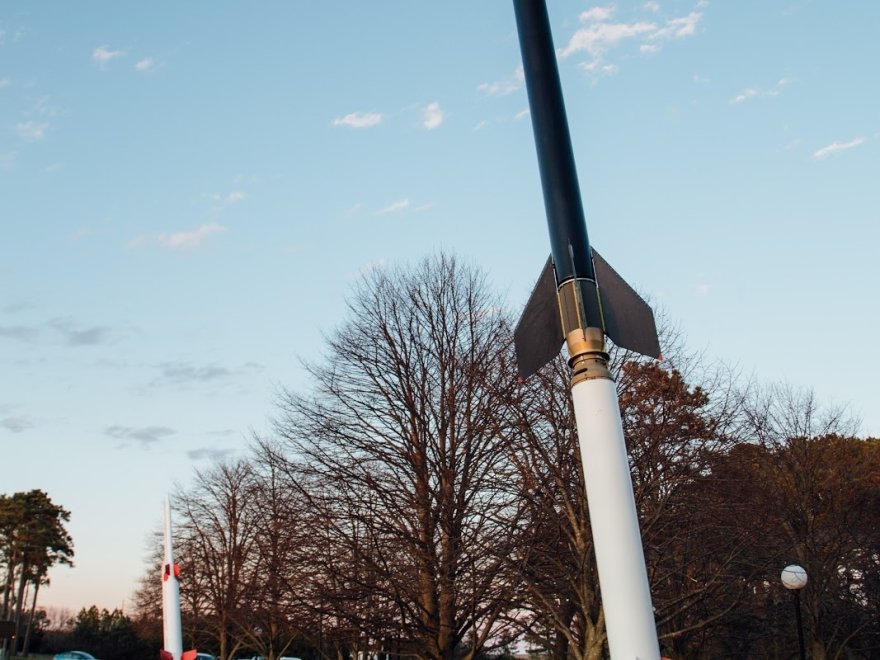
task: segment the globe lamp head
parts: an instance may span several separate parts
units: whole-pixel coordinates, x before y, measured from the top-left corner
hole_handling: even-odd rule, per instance
[[[797,590],[801,589],[806,585],[808,580],[806,572],[804,568],[795,564],[785,566],[781,574],[781,580],[784,587],[790,590]]]

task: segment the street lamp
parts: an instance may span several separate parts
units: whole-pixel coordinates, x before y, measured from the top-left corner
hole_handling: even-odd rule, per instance
[[[781,574],[781,580],[784,587],[793,593],[795,604],[795,611],[801,660],[806,660],[804,637],[799,592],[806,585],[808,580],[806,570],[798,564],[793,564],[785,567]]]

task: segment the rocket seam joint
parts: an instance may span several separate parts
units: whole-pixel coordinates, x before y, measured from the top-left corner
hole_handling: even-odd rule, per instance
[[[608,366],[609,356],[606,351],[603,331],[599,328],[590,327],[582,329],[578,328],[569,332],[566,337],[566,342],[569,354],[569,364],[572,370],[571,381],[571,387],[585,380],[601,379],[614,380]]]

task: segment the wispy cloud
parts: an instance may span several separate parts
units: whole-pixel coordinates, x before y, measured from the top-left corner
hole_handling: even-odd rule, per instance
[[[367,128],[375,126],[383,122],[383,115],[380,113],[374,113],[372,112],[362,113],[357,112],[333,119],[332,126],[344,126],[354,128]]]
[[[582,12],[579,16],[579,20],[583,23],[608,21],[614,13],[614,7],[594,7]]]
[[[768,89],[758,88],[749,88],[741,92],[730,100],[729,104],[734,105],[742,103],[751,99],[763,97],[775,97],[780,95],[782,88],[797,81],[792,78],[780,78],[775,85]]]
[[[45,95],[36,100],[28,114],[44,117],[55,117],[64,114],[64,110],[54,105],[50,96]]]
[[[196,229],[159,235],[149,234],[141,234],[134,237],[127,242],[126,246],[130,248],[141,248],[149,246],[158,245],[173,250],[193,250],[201,248],[205,241],[213,234],[226,231],[226,227],[212,223],[202,225]]]
[[[13,80],[7,77],[3,77],[5,78],[0,78],[0,89],[11,86]]]
[[[499,81],[482,83],[477,87],[477,91],[490,96],[502,96],[510,94],[522,88],[524,83],[524,72],[522,66],[516,69],[513,75]]]
[[[174,429],[163,426],[149,426],[137,428],[118,425],[114,425],[105,428],[105,434],[115,439],[125,441],[133,441],[139,443],[143,448],[147,448],[151,445],[163,439],[176,433]]]
[[[387,206],[378,210],[373,213],[374,216],[379,216],[392,214],[411,213],[419,213],[434,208],[435,202],[429,202],[417,205],[413,205],[407,197],[393,202]]]
[[[615,75],[619,70],[619,68],[616,64],[605,63],[600,60],[592,60],[594,61],[584,63],[580,66],[585,72],[599,74],[605,76]]]
[[[157,61],[150,57],[145,57],[136,62],[134,66],[135,69],[140,72],[148,72],[154,70],[157,65]]]
[[[0,326],[0,337],[30,343],[41,341],[50,341],[51,331],[47,337],[46,330],[53,331],[61,336],[64,345],[71,347],[91,346],[110,343],[113,339],[113,332],[111,328],[104,326],[81,327],[75,320],[69,318],[55,318],[42,323],[29,325],[12,325]],[[11,306],[3,311],[10,312],[26,309],[30,306],[23,304],[19,306]]]
[[[162,366],[162,374],[164,378],[170,381],[179,383],[196,381],[202,382],[226,378],[232,375],[232,372],[227,368],[215,364],[198,366],[190,364],[174,363],[167,363]]]
[[[560,52],[561,57],[566,58],[576,53],[584,51],[595,57],[600,55],[622,41],[635,38],[641,35],[649,35],[657,31],[657,25],[652,22],[642,21],[631,23],[614,23],[606,22],[607,17],[603,14],[597,21],[592,12],[586,12],[591,15],[586,18],[582,14],[581,21],[585,20],[590,24],[576,31],[567,44]]]
[[[37,335],[37,329],[30,326],[14,325],[16,326],[0,326],[0,338],[6,338],[29,342],[33,340]]]
[[[157,240],[160,245],[173,249],[195,249],[201,247],[208,238],[212,235],[226,231],[226,227],[214,223],[210,223],[191,230],[159,235]]]
[[[836,141],[817,150],[813,154],[813,159],[821,159],[859,146],[865,142],[865,137],[860,137],[847,142],[838,142]]]
[[[650,39],[679,39],[692,36],[696,33],[698,24],[702,16],[702,12],[692,12],[686,16],[669,19],[664,26],[650,35]]]
[[[30,310],[34,308],[34,304],[27,302],[16,302],[4,306],[0,311],[5,314],[14,314]]]
[[[95,326],[83,329],[76,328],[74,322],[68,319],[54,319],[49,322],[49,326],[61,333],[67,345],[73,347],[97,345],[107,343],[110,338],[110,329],[102,326]]]
[[[31,142],[42,140],[45,136],[48,127],[48,123],[43,123],[32,121],[25,122],[19,122],[16,126],[16,131],[21,139]]]
[[[101,67],[105,67],[110,62],[115,59],[125,56],[125,52],[121,50],[111,50],[108,46],[104,45],[94,49],[91,56],[92,60]]]
[[[737,104],[756,97],[761,95],[761,91],[759,89],[751,88],[743,91],[739,94],[730,100],[730,104]]]
[[[264,367],[256,363],[250,362],[235,368],[228,368],[215,363],[199,365],[188,362],[168,362],[157,365],[161,373],[160,377],[153,382],[154,385],[168,384],[181,385],[195,383],[201,383],[221,381],[244,375],[262,371]]]
[[[12,40],[11,38],[12,43],[18,43],[26,36],[27,30],[22,27],[17,27],[11,34]],[[11,33],[0,23],[0,45],[3,45],[7,40]]]
[[[230,449],[199,448],[197,449],[187,451],[187,456],[193,460],[209,460],[213,462],[219,462],[234,453],[234,450]]]
[[[16,416],[14,417],[7,417],[3,419],[0,419],[0,427],[2,427],[13,433],[21,433],[37,426],[32,418],[25,416]]]
[[[404,198],[393,202],[387,206],[375,212],[375,215],[383,215],[393,213],[398,213],[409,209],[411,205],[408,198]]]
[[[697,288],[697,292],[699,296],[705,297],[709,295],[712,289],[712,285],[707,283],[702,283]]]
[[[432,102],[423,109],[423,125],[425,129],[432,130],[438,127],[443,123],[445,115],[438,102]]]
[[[694,11],[685,16],[670,18],[661,23],[652,16],[650,20],[638,20],[630,22],[615,22],[613,19],[615,8],[611,6],[592,8],[580,14],[579,20],[582,25],[571,37],[565,47],[559,50],[559,56],[564,59],[576,54],[585,53],[591,58],[579,66],[590,74],[605,76],[614,75],[618,70],[617,65],[605,63],[605,57],[608,52],[628,42],[636,44],[642,54],[652,54],[660,51],[660,42],[685,38],[696,34],[703,13]],[[648,2],[643,5],[642,9],[656,16],[661,9],[658,2]]]
[[[211,199],[225,206],[232,205],[244,201],[247,197],[247,193],[240,191],[233,191],[226,194],[216,193],[212,193],[207,196]]]

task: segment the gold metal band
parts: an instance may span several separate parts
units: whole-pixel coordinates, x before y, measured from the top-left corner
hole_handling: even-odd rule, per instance
[[[571,382],[572,386],[584,380],[599,379],[605,379],[614,380],[608,367],[609,356],[605,349],[604,334],[601,329],[593,327],[574,329],[566,335],[566,342],[569,354],[569,364],[572,369]]]

